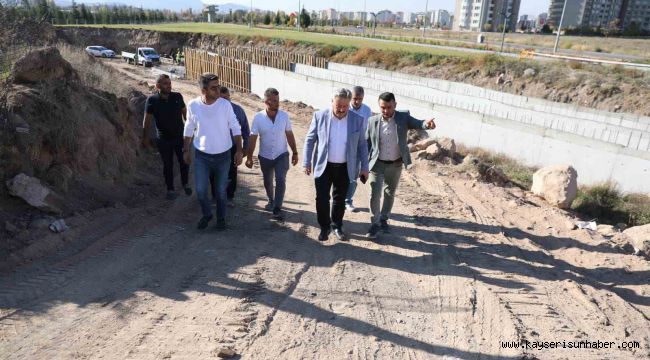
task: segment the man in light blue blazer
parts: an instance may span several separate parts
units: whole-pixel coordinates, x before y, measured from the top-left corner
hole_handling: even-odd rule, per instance
[[[326,241],[332,230],[340,241],[346,241],[347,237],[343,230],[343,218],[345,211],[345,199],[350,182],[358,177],[364,184],[368,178],[369,170],[368,146],[366,141],[364,121],[362,117],[349,111],[350,103],[352,95],[350,90],[342,88],[335,91],[331,108],[315,112],[305,141],[303,159],[304,172],[308,175],[314,174],[317,197],[316,202],[317,217],[321,230],[318,241]],[[330,214],[330,191],[333,199]]]

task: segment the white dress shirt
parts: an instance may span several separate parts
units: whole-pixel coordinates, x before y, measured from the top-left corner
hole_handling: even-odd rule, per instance
[[[288,151],[286,132],[292,130],[289,116],[286,112],[279,110],[273,122],[267,114],[266,109],[257,113],[254,117],[251,129],[251,135],[255,135],[259,136],[260,140],[259,156],[271,160],[275,159]]]
[[[334,114],[330,113],[331,118],[330,123],[328,147],[328,162],[335,163],[346,163],[346,154],[348,134],[347,135],[348,123],[348,115],[341,119],[336,118]]]
[[[196,149],[208,154],[219,154],[224,152],[230,150],[233,145],[231,135],[236,136],[241,135],[241,128],[233,110],[231,103],[227,100],[220,98],[211,105],[204,104],[200,96],[190,101],[187,106],[187,120],[185,124],[184,133],[185,138],[194,136],[193,143]]]

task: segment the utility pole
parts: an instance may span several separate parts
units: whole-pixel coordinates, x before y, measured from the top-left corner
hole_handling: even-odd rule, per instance
[[[253,13],[253,0],[251,0],[250,4],[249,21],[249,28],[251,28],[252,30],[253,24],[253,17],[252,19]]]
[[[560,38],[561,31],[563,20],[565,13],[566,8],[568,0],[565,0],[564,3],[560,21],[558,28],[557,33],[556,39],[553,52],[554,54],[556,53]]]
[[[302,14],[300,0],[298,2],[298,21],[297,26],[298,24],[298,30],[300,33],[301,29],[301,16]]]
[[[508,25],[508,21],[511,15],[512,14],[507,14],[507,3],[505,3],[505,7],[503,15],[504,17],[503,29],[501,47],[500,52],[502,53],[503,51],[505,39],[506,29]]]
[[[367,24],[366,19],[367,21],[367,15],[366,0],[364,0],[364,9],[362,17],[362,28],[364,38],[365,36],[365,29]]]
[[[426,2],[424,15],[423,28],[422,37],[424,38],[425,36],[426,26],[428,14],[428,0]]]

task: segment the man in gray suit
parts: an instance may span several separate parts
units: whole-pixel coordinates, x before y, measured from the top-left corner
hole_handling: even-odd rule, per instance
[[[345,199],[350,181],[359,177],[364,184],[368,177],[368,148],[364,132],[364,121],[362,117],[349,111],[352,94],[349,89],[339,89],[335,91],[331,108],[318,111],[314,115],[305,141],[303,159],[304,172],[308,175],[313,174],[315,179],[316,193],[316,207],[318,222],[321,229],[318,241],[326,241],[332,229],[337,238],[342,241],[348,240],[343,230],[343,218],[345,210]],[[330,190],[333,198],[331,213],[330,212]]]
[[[369,166],[371,170],[369,180],[371,188],[370,208],[371,216],[371,226],[366,235],[369,238],[375,238],[380,230],[387,233],[390,231],[388,220],[394,202],[395,194],[402,170],[402,166],[406,167],[411,164],[410,152],[407,146],[407,134],[409,129],[426,129],[431,130],[435,129],[435,123],[433,118],[425,122],[412,117],[407,113],[395,111],[396,107],[395,95],[386,91],[379,96],[379,106],[382,113],[369,118],[366,136],[368,144],[370,157]],[[384,199],[380,212],[381,195],[383,191]]]

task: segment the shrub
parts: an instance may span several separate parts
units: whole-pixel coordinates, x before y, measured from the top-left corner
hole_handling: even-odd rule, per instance
[[[576,200],[574,200],[572,207],[576,211],[598,220],[598,222],[614,225],[618,223],[624,223],[629,226],[633,226],[644,225],[650,223],[650,196],[642,194],[628,194],[624,195],[620,192],[615,184],[607,182],[593,186],[580,188]]]
[[[504,61],[499,55],[492,54],[481,56],[476,58],[475,65],[481,68],[481,73],[485,76],[495,76],[500,73],[505,71]]]

